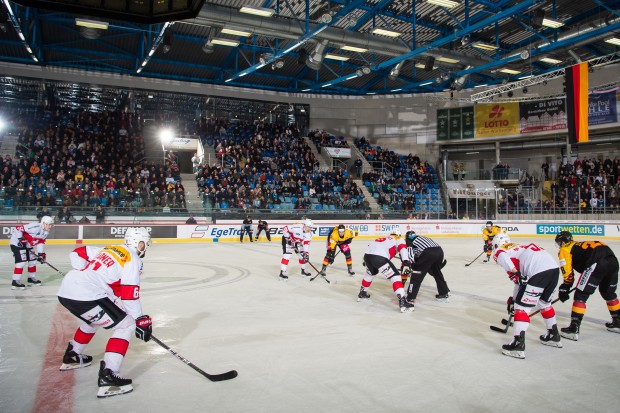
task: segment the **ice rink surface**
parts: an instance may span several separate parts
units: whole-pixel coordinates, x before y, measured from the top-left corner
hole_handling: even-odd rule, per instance
[[[525,361],[501,355],[501,345],[512,340],[511,329],[505,335],[488,329],[506,317],[506,299],[513,289],[504,272],[493,262],[484,264],[481,257],[469,267],[464,267],[483,250],[481,238],[435,238],[443,247],[449,264],[443,270],[452,294],[450,303],[437,303],[434,278],[426,276],[413,313],[401,314],[389,281],[377,277],[370,288],[371,300],[356,302],[364,268],[361,261],[368,240],[356,240],[351,244],[355,277],[348,276],[342,253],[328,270],[329,284],[319,278],[311,282],[301,275],[296,259],[289,267],[289,281],[278,281],[281,242],[154,244],[147,253],[142,288],[143,311],[153,317],[154,335],[209,374],[237,369],[239,377],[220,383],[210,382],[155,343],[133,338],[120,373],[134,381],[134,392],[106,399],[96,399],[98,365],[111,332],[100,329],[84,353],[94,356],[93,366],[66,372],[58,371],[62,355],[78,324],[76,319],[57,303],[56,294],[61,277],[47,265],[38,265],[43,286],[14,292],[10,287],[13,259],[7,246],[0,252],[0,413],[136,411],[147,412],[263,412],[267,413],[338,412],[617,412],[620,401],[620,335],[605,331],[604,322],[611,320],[604,301],[598,293],[590,298],[578,343],[564,339],[561,350],[541,345],[538,338],[546,330],[540,314],[534,316],[526,337]],[[68,252],[74,247],[48,245],[48,261],[62,271],[69,270]],[[560,328],[569,324],[571,301],[555,305]],[[326,241],[314,240],[311,247],[311,260],[319,270]],[[518,243],[537,242],[557,258],[557,251],[551,239],[512,238]],[[620,257],[620,241],[608,242]]]

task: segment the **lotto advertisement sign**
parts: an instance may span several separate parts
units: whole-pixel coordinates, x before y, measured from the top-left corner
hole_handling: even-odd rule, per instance
[[[504,103],[478,104],[475,108],[475,132],[476,138],[493,137],[509,135],[515,135],[519,134],[519,105],[515,102]]]

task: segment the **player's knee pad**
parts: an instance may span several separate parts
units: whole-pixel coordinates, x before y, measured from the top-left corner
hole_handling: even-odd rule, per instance
[[[539,300],[538,303],[539,308],[542,313],[545,309],[552,307],[551,306],[552,304],[553,303],[542,300]]]
[[[15,263],[15,268],[23,268],[21,269],[25,268],[26,262],[18,262],[20,263]]]

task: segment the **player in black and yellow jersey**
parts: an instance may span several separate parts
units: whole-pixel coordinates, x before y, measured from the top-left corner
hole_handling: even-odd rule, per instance
[[[325,277],[326,271],[328,265],[333,264],[337,247],[344,253],[349,275],[353,276],[355,273],[352,268],[352,264],[351,251],[349,245],[353,239],[357,234],[348,229],[342,224],[333,228],[327,240],[327,251],[323,261],[323,265],[320,274]]]
[[[492,221],[488,221],[482,231],[484,244],[483,249],[486,254],[486,259],[482,262],[488,262],[492,254],[492,243],[494,236],[502,232],[501,226],[493,225]]]
[[[570,298],[570,290],[574,282],[574,272],[580,272],[580,276],[575,290],[571,314],[571,324],[565,328],[561,328],[560,335],[568,339],[577,341],[581,322],[586,311],[586,300],[598,289],[601,295],[605,300],[612,319],[611,323],[606,323],[607,330],[616,333],[620,333],[620,302],[617,297],[616,291],[618,280],[619,263],[612,250],[605,244],[599,241],[593,241],[575,242],[570,231],[562,231],[556,236],[555,241],[559,248],[560,267],[564,281],[559,288],[559,298],[563,303]]]

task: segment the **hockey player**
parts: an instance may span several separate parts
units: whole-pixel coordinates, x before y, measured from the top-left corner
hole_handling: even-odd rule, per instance
[[[269,242],[270,240],[271,242],[271,237],[269,231],[268,223],[267,222],[263,220],[259,220],[258,222],[256,238],[254,239],[257,241],[259,240],[260,234],[263,230]]]
[[[493,247],[493,240],[496,235],[502,232],[501,226],[493,225],[492,221],[487,221],[485,228],[482,230],[484,246],[483,245],[483,250],[486,254],[486,259],[482,262],[488,262],[491,258]]]
[[[366,273],[363,278],[358,297],[358,301],[369,299],[368,289],[372,283],[375,276],[380,273],[388,279],[392,284],[393,290],[398,297],[400,310],[402,312],[410,312],[414,311],[414,305],[406,301],[405,293],[400,274],[398,269],[391,261],[398,253],[405,267],[410,267],[410,263],[407,248],[405,243],[401,237],[401,233],[399,228],[394,228],[388,237],[379,238],[369,244],[364,256],[364,264],[366,268]]]
[[[312,239],[313,222],[309,219],[304,219],[302,223],[283,227],[282,246],[283,253],[281,261],[280,279],[288,279],[287,268],[291,256],[294,252],[298,255],[301,268],[301,274],[305,276],[311,276],[312,274],[306,270],[306,265],[309,261],[309,253],[310,243]]]
[[[538,305],[547,329],[546,334],[540,336],[541,343],[545,345],[560,348],[562,347],[554,309],[551,303],[553,294],[559,279],[559,269],[558,265],[550,254],[542,248],[535,244],[519,245],[511,243],[508,234],[500,233],[493,238],[493,257],[496,263],[506,270],[511,281],[515,282],[513,294],[507,299],[507,310],[510,314],[514,314],[513,342],[502,346],[502,354],[521,359],[525,358],[525,335],[530,323],[529,314],[534,306]]]
[[[119,373],[121,365],[128,348],[132,333],[146,342],[150,340],[152,331],[152,320],[148,315],[143,315],[140,299],[140,281],[143,265],[141,260],[150,244],[150,235],[145,228],[127,228],[124,245],[110,245],[102,248],[83,270],[70,270],[63,279],[58,294],[59,302],[82,321],[72,340],[68,344],[60,370],[68,370],[89,366],[92,362],[92,357],[82,353],[99,327],[112,330],[112,336],[108,341],[103,359],[100,363],[97,397],[103,398],[133,391],[132,380],[122,377]],[[117,306],[114,301],[119,298],[123,306]]]
[[[353,277],[355,273],[352,268],[352,264],[351,251],[349,245],[356,235],[355,233],[350,230],[345,228],[345,226],[341,224],[333,228],[327,239],[327,251],[323,261],[323,265],[320,274],[325,277],[326,271],[328,265],[333,264],[336,252],[336,248],[339,248],[345,256],[346,262],[348,269],[348,274]]]
[[[247,215],[245,219],[243,221],[240,234],[240,241],[242,244],[245,233],[247,232],[248,236],[249,236],[250,242],[253,242],[252,226],[253,221],[249,215]]]
[[[598,289],[600,294],[605,301],[612,318],[611,322],[605,324],[608,331],[620,334],[620,303],[616,294],[619,266],[618,261],[612,250],[602,242],[594,241],[575,242],[570,231],[561,231],[554,240],[559,248],[559,258],[563,281],[559,288],[559,298],[563,303],[570,298],[570,290],[574,282],[574,272],[577,271],[581,274],[575,290],[571,314],[571,322],[569,326],[560,330],[561,336],[574,341],[578,340],[580,325],[586,311],[586,300]]]
[[[405,241],[408,248],[408,255],[411,262],[411,277],[407,294],[407,301],[413,303],[416,298],[423,280],[427,273],[434,277],[437,287],[438,292],[435,296],[438,301],[449,302],[450,291],[441,270],[446,265],[443,249],[434,241],[428,237],[418,236],[413,230],[406,232]]]
[[[25,285],[21,283],[21,277],[27,263],[28,269],[28,276],[27,281],[29,286],[34,285],[41,285],[41,281],[36,278],[36,261],[42,264],[46,262],[46,254],[44,251],[44,245],[48,235],[54,224],[53,218],[49,216],[43,216],[40,222],[31,223],[26,225],[18,225],[13,232],[10,239],[10,247],[15,260],[15,265],[12,278],[12,289],[25,289]]]

